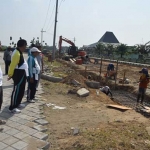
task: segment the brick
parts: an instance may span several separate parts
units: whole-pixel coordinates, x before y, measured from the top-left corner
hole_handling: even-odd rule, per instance
[[[20,126],[21,124],[18,123],[10,120],[8,120],[6,124],[10,127],[14,127],[12,128]]]
[[[7,147],[9,146],[1,142],[0,143],[0,150],[3,150]]]
[[[37,132],[36,134],[33,134],[33,137],[37,138],[41,140],[47,140],[48,136],[49,135],[41,132]]]
[[[12,136],[9,137],[3,140],[3,144],[4,143],[10,146],[11,145],[19,141],[20,140]]]
[[[41,125],[47,125],[48,123],[49,122],[43,119],[38,119],[36,120],[35,121],[35,122]]]
[[[5,126],[4,124],[3,129],[4,127],[3,132],[7,132],[6,131],[11,129],[12,128],[6,125]]]
[[[26,133],[30,135],[32,135],[38,132],[37,130],[27,127],[24,131]]]
[[[20,150],[28,146],[28,144],[22,141],[20,141],[16,142],[16,143],[12,145],[12,147],[18,150]]]

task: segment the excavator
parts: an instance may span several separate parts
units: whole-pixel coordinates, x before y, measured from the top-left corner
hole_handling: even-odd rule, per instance
[[[83,58],[86,57],[87,54],[86,53],[84,50],[78,50],[78,49],[73,42],[68,39],[61,36],[59,38],[59,55],[60,57],[62,46],[62,41],[64,41],[69,44],[71,45],[68,49],[68,54],[69,56],[67,57],[74,58],[75,58],[79,56]]]

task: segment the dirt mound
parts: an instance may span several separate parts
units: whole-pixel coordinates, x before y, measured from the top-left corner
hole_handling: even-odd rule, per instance
[[[85,82],[86,78],[85,78],[77,72],[72,72],[72,73],[68,75],[68,76],[63,79],[62,83],[71,84],[73,79],[77,81],[82,85],[80,86],[84,86],[85,87],[86,86]]]

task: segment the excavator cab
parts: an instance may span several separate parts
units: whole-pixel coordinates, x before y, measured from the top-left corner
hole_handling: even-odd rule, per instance
[[[68,55],[72,55],[73,57],[74,58],[78,56],[78,48],[75,46],[70,46],[68,49]]]

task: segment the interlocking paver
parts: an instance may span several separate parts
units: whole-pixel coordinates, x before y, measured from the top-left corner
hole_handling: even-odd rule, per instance
[[[9,146],[10,147],[6,147],[5,150],[15,150],[15,149]]]
[[[0,150],[5,150],[3,149],[9,146],[1,142],[0,143]]]
[[[12,147],[18,150],[20,150],[28,146],[28,144],[22,141],[19,141],[14,144],[12,144]]]
[[[0,133],[0,141],[2,141],[10,136],[11,135],[9,135],[5,133]]]
[[[9,137],[3,140],[3,144],[4,143],[10,146],[11,145],[19,141],[20,140],[12,136]]]
[[[14,135],[20,132],[20,131],[14,128],[11,129],[5,132],[6,133],[10,135]]]
[[[33,137],[35,137],[41,140],[47,140],[48,136],[49,135],[41,132],[37,132],[36,134],[33,134]]]
[[[35,122],[41,125],[47,125],[48,123],[49,122],[43,119],[38,119],[36,120],[35,121]]]
[[[21,109],[21,113],[19,114],[14,114],[9,112],[9,108],[11,99],[11,95],[13,87],[13,80],[7,81],[7,76],[3,76],[4,97],[4,101],[2,105],[2,113],[0,113],[0,119],[7,120],[6,124],[2,126],[4,129],[2,133],[0,133],[0,149],[7,150],[17,150],[15,149],[22,150],[32,150],[43,149],[41,148],[48,149],[49,147],[49,143],[45,141],[38,139],[47,139],[48,135],[44,133],[40,132],[41,131],[46,131],[46,127],[39,126],[39,123],[44,124],[45,124],[49,123],[45,120],[41,121],[46,117],[40,114],[44,113],[42,112],[43,106],[46,102],[41,101],[42,97],[38,95],[43,92],[41,87],[39,87],[39,91],[37,92],[36,96],[39,100],[34,103],[35,104],[27,103],[26,101],[26,97],[25,95],[22,101],[25,105],[25,108]],[[0,59],[1,67],[4,73],[4,64],[3,59]],[[0,53],[0,57],[2,57],[3,53]],[[40,122],[35,122],[35,120],[37,120]]]
[[[30,135],[23,132],[20,132],[18,133],[13,136],[21,140]]]

